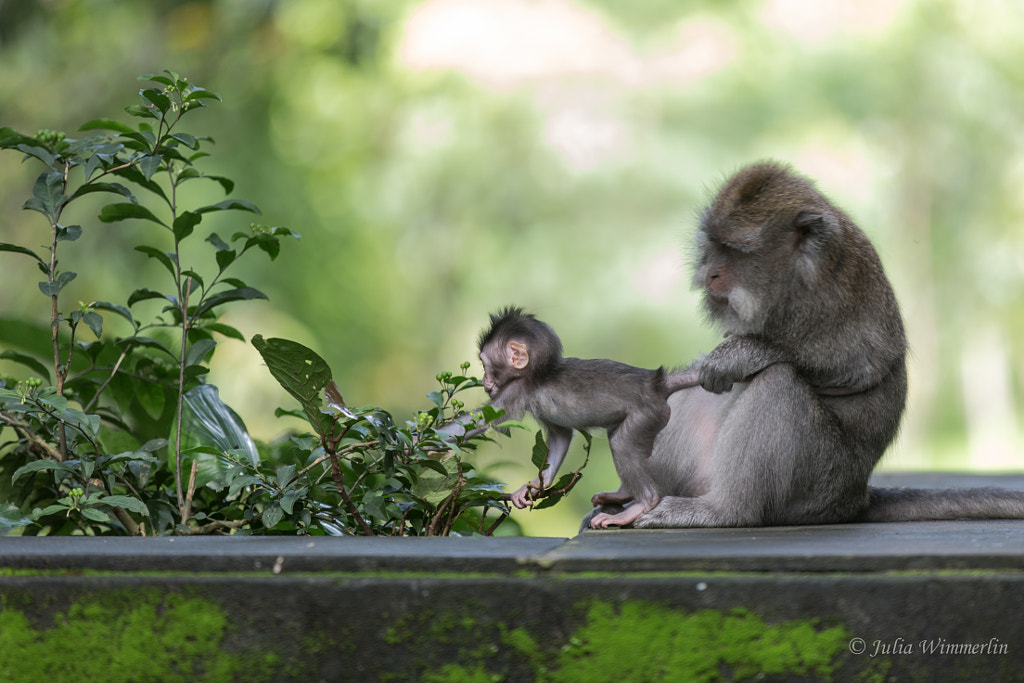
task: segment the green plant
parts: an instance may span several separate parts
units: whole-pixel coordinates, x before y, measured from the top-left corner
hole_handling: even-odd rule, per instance
[[[0,251],[32,257],[45,278],[38,286],[50,305],[46,352],[38,335],[2,339],[25,350],[5,350],[0,357],[28,367],[39,379],[0,389],[0,422],[17,436],[1,453],[0,472],[9,474],[13,483],[0,492],[37,523],[63,510],[65,519],[49,519],[49,528],[64,531],[141,533],[146,516],[156,531],[190,528],[193,492],[185,483],[196,476],[194,459],[189,472],[182,456],[184,405],[189,393],[201,387],[219,336],[245,341],[239,331],[218,321],[221,306],[243,300],[266,299],[266,295],[225,273],[246,253],[257,248],[274,260],[280,251],[280,237],[298,237],[289,230],[250,224],[248,230],[235,232],[229,243],[211,231],[206,237],[212,264],[203,272],[186,265],[184,246],[208,213],[239,210],[259,214],[256,205],[237,198],[185,209],[184,186],[197,178],[215,182],[229,195],[235,185],[229,178],[201,173],[197,163],[209,154],[201,149],[213,140],[179,130],[182,117],[221,97],[168,70],[162,75],[142,75],[141,103],[127,107],[125,112],[141,120],[134,128],[113,119],[91,119],[79,129],[108,131],[75,140],[58,131],[41,130],[32,138],[9,128],[0,128],[0,149],[13,149],[45,166],[23,208],[41,213],[49,228],[49,244],[42,253],[12,243],[0,243]],[[135,250],[158,262],[167,273],[166,285],[134,289],[122,305],[99,300],[82,303],[68,312],[60,294],[78,275],[61,267],[60,250],[82,237],[83,227],[64,223],[70,209],[95,192],[117,195],[98,213],[101,223],[140,220],[157,227],[155,242],[138,245]],[[127,335],[104,336],[104,314],[113,314],[127,323]],[[147,303],[156,300],[161,306],[149,321],[143,323]],[[82,325],[91,331],[96,341],[83,341]],[[229,409],[217,401],[210,409],[228,415]],[[166,454],[171,468],[158,467]],[[20,519],[7,504],[7,517]],[[79,488],[82,496],[68,496]]]
[[[397,424],[390,413],[379,408],[352,408],[347,406],[324,359],[305,346],[285,339],[265,339],[258,335],[252,341],[275,378],[300,403],[301,411],[277,411],[306,419],[314,433],[290,439],[304,465],[298,472],[293,464],[270,472],[240,457],[228,454],[228,486],[253,485],[260,494],[253,499],[265,526],[273,528],[287,517],[287,524],[302,529],[317,524],[324,532],[366,535],[408,535],[491,534],[510,514],[502,485],[481,474],[464,457],[489,437],[485,431],[457,428],[465,404],[455,396],[462,392],[482,385],[479,379],[465,375],[470,363],[463,363],[460,374],[445,372],[436,376],[440,389],[427,395],[434,405],[403,424]],[[487,406],[469,417],[473,423],[490,425],[501,419],[502,412]],[[491,510],[497,514],[493,522],[486,517]]]
[[[255,444],[240,420],[204,379],[219,336],[244,341],[240,331],[218,321],[223,305],[267,296],[227,273],[248,251],[259,250],[275,260],[283,237],[299,237],[288,229],[252,224],[226,241],[213,231],[194,247],[196,229],[207,214],[238,210],[258,214],[256,205],[236,198],[186,209],[184,186],[197,178],[213,181],[230,195],[233,181],[197,169],[211,140],[180,131],[181,118],[220,96],[168,71],[143,77],[142,103],[125,108],[138,122],[135,128],[111,119],[89,120],[81,129],[107,131],[78,140],[46,129],[31,137],[0,127],[0,149],[12,149],[45,166],[23,207],[45,216],[49,240],[42,253],[16,243],[0,243],[0,251],[31,257],[46,278],[38,285],[48,304],[48,327],[34,329],[17,320],[0,326],[1,359],[23,366],[37,376],[19,379],[0,375],[0,431],[10,439],[0,445],[0,527],[42,534],[271,533],[426,535],[491,534],[510,514],[501,485],[480,473],[465,457],[489,437],[486,429],[465,430],[466,420],[488,426],[501,416],[489,406],[467,419],[459,393],[481,385],[475,377],[445,373],[438,375],[439,390],[428,395],[433,405],[402,425],[381,408],[352,409],[346,406],[325,362],[311,350],[286,340],[252,339],[275,376],[300,402],[303,416],[313,433],[288,435],[273,444]],[[163,283],[134,289],[120,305],[99,299],[67,309],[63,291],[78,275],[62,267],[59,255],[84,234],[81,226],[64,224],[70,209],[97,192],[117,196],[99,210],[99,222],[141,221],[155,227],[154,242],[137,245],[134,250],[159,264]],[[125,334],[111,334],[110,315]],[[82,339],[86,327],[94,340]],[[205,269],[190,264],[204,259]]]

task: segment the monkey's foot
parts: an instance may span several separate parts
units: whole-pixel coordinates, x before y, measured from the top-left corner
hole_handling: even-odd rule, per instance
[[[601,529],[608,528],[612,526],[628,526],[647,509],[643,506],[635,503],[621,512],[614,515],[610,515],[606,513],[599,513],[593,516],[591,520],[591,528],[596,529]]]

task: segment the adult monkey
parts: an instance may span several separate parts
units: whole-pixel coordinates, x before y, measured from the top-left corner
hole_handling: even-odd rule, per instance
[[[635,519],[635,527],[705,527],[822,524],[856,521],[893,521],[964,518],[1024,518],[1024,493],[992,488],[953,490],[882,489],[867,486],[870,473],[897,433],[906,400],[906,340],[898,304],[875,251],[865,234],[806,179],[778,163],[764,162],[742,169],[724,184],[702,216],[697,237],[697,264],[693,284],[704,291],[703,306],[710,320],[721,327],[727,339],[691,368],[698,371],[702,387],[672,394],[670,422],[658,436],[648,463],[653,479],[662,483],[660,504]]]

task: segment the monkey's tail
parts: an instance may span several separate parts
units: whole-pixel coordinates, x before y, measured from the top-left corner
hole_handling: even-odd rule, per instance
[[[1024,519],[1024,491],[1019,491],[993,487],[952,489],[885,488],[869,487],[869,506],[858,521],[871,522],[888,522],[965,519]]]

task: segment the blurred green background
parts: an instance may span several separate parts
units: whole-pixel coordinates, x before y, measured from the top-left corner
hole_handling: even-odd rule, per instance
[[[382,406],[401,418],[427,406],[436,373],[475,358],[475,338],[491,310],[516,302],[558,330],[569,355],[612,358],[640,366],[682,365],[716,344],[716,335],[702,322],[688,284],[687,246],[698,213],[719,181],[743,164],[768,157],[793,163],[854,217],[875,241],[903,306],[911,345],[911,396],[901,437],[882,463],[888,469],[1021,469],[1024,294],[1024,5],[1015,1],[773,0],[739,2],[582,0],[212,0],[206,1],[0,0],[0,124],[31,135],[41,127],[73,132],[85,119],[117,115],[137,99],[136,75],[172,69],[223,95],[225,102],[193,116],[184,130],[216,139],[208,170],[237,180],[234,196],[256,201],[267,224],[288,226],[302,235],[274,264],[254,257],[241,276],[272,299],[235,306],[225,319],[247,335],[286,336],[312,347],[328,360],[349,403]],[[80,272],[63,301],[121,300],[160,266],[135,251],[138,226],[101,224],[91,215],[75,215],[86,235],[63,255],[66,268]],[[259,438],[274,439],[290,425],[273,417],[274,407],[291,404],[249,345],[225,341],[214,358],[211,380]],[[37,247],[48,232],[39,215],[20,210],[40,169],[7,152],[0,156],[0,240]],[[594,491],[618,487],[604,441],[597,438],[592,462],[572,499],[549,511],[515,513],[527,534],[573,535]],[[49,312],[30,259],[0,254],[0,318],[46,323]],[[527,479],[531,434],[523,434],[478,456],[514,488]]]

